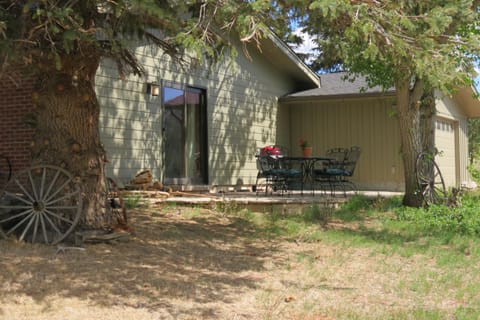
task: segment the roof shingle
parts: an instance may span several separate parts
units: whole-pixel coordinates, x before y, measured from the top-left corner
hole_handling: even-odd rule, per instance
[[[365,77],[358,76],[354,81],[346,80],[347,73],[341,72],[337,73],[329,73],[320,75],[321,79],[321,87],[313,89],[298,92],[285,96],[284,99],[295,98],[321,97],[338,96],[361,95],[393,93],[394,89],[383,90],[380,86],[369,88]]]

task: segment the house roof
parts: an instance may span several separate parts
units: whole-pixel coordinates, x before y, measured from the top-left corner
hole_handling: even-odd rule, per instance
[[[302,61],[294,51],[276,35],[271,31],[267,36],[261,39],[261,49],[262,53],[273,65],[292,78],[297,83],[297,87],[302,89],[309,88],[316,88],[320,86],[320,77]]]
[[[379,86],[368,88],[367,82],[365,78],[360,76],[353,81],[345,80],[346,73],[342,72],[336,73],[321,74],[321,87],[298,92],[284,96],[279,99],[280,102],[286,102],[307,101],[327,99],[363,97],[386,96],[392,96],[396,93],[394,88],[384,90]],[[478,97],[478,93],[474,87],[462,87],[457,90],[452,97],[469,118],[476,118],[480,117],[480,100]]]
[[[281,98],[281,101],[288,102],[303,100],[321,99],[328,98],[328,99],[344,97],[362,97],[384,95],[394,95],[394,89],[390,89],[384,90],[379,86],[371,88],[368,87],[366,79],[363,77],[356,78],[355,81],[350,81],[345,79],[346,73],[342,72],[336,73],[320,74],[321,86],[318,88],[302,91],[287,95]]]

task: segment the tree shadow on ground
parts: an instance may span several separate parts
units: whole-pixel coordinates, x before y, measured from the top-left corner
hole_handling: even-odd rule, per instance
[[[132,223],[136,231],[136,236],[124,243],[87,245],[85,251],[67,250],[63,253],[56,253],[56,248],[42,245],[25,244],[12,241],[1,241],[2,257],[0,264],[0,280],[6,290],[0,291],[0,301],[9,299],[12,295],[26,295],[39,302],[48,303],[49,297],[57,295],[89,301],[93,304],[107,307],[112,305],[163,311],[174,317],[182,315],[196,315],[203,318],[216,317],[215,302],[230,303],[243,291],[256,288],[260,271],[265,270],[264,261],[277,250],[272,242],[263,242],[248,235],[248,226],[238,226],[226,217],[217,216],[206,219],[183,218],[181,213],[148,212],[138,210],[132,213]]]

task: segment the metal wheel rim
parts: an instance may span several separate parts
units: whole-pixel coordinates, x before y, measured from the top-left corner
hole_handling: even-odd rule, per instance
[[[36,165],[21,171],[14,175],[2,190],[0,201],[0,225],[3,229],[5,235],[16,235],[19,240],[31,242],[40,241],[47,244],[56,244],[62,241],[74,230],[80,218],[82,206],[82,197],[79,186],[69,172],[62,168],[50,165]]]

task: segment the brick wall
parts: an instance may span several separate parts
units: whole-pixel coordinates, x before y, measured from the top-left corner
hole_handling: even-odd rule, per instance
[[[33,108],[32,100],[33,84],[33,80],[16,80],[15,82],[9,79],[0,79],[0,154],[4,154],[8,156],[12,164],[14,172],[29,166],[31,160],[31,156],[29,147],[32,140],[33,130],[25,122],[27,115],[32,112]]]

